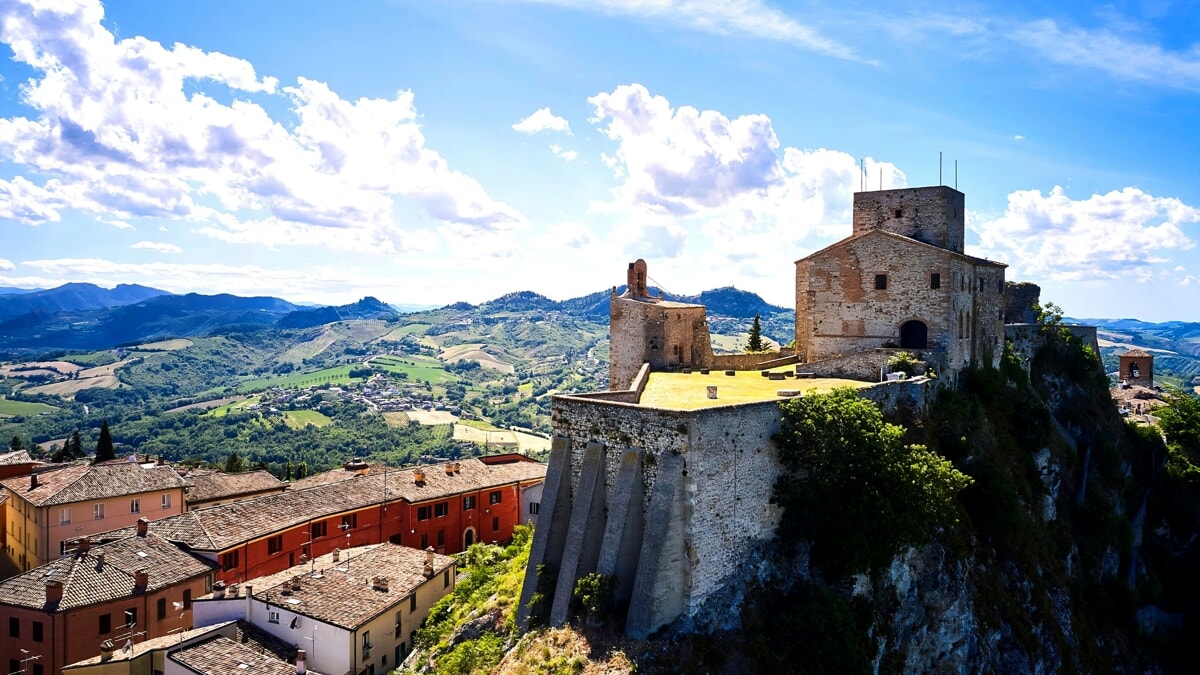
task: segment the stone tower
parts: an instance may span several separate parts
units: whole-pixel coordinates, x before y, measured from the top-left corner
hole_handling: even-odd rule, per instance
[[[1131,385],[1153,388],[1153,355],[1143,350],[1134,348],[1119,356],[1119,378]]]
[[[711,357],[711,343],[704,306],[670,301],[649,296],[647,266],[643,259],[628,264],[627,289],[619,297],[614,290],[610,305],[610,390],[628,390],[644,363],[656,370],[667,370],[688,367],[706,367]]]

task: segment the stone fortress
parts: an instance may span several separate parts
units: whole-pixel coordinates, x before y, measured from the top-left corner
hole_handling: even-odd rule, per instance
[[[552,626],[568,620],[576,581],[593,571],[616,577],[616,601],[624,613],[626,634],[640,639],[671,625],[722,625],[735,619],[737,595],[765,542],[772,537],[780,514],[769,498],[781,468],[771,439],[781,423],[778,401],[834,377],[883,405],[921,405],[936,381],[954,383],[964,367],[998,363],[1004,347],[1005,264],[964,255],[964,195],[942,186],[855,193],[852,235],[796,262],[796,322],[794,346],[770,354],[713,354],[704,307],[650,296],[644,260],[629,264],[625,293],[610,299],[610,391],[555,397],[552,409],[554,436],[540,512],[517,619],[527,626],[533,599],[545,603]],[[913,352],[938,378],[880,380],[893,353]],[[659,396],[665,390],[708,390],[699,402]],[[736,387],[744,395],[726,400],[721,392]]]

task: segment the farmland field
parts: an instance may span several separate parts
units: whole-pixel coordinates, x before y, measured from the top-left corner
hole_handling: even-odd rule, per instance
[[[468,343],[446,348],[442,353],[442,357],[446,362],[453,363],[466,360],[475,360],[483,367],[494,369],[506,373],[513,373],[515,366],[484,350],[485,345],[481,343]]]
[[[256,396],[252,396],[247,398],[240,398],[224,405],[209,410],[204,414],[220,417],[235,411],[245,410],[249,406],[259,402],[260,398]]]
[[[429,328],[432,324],[420,323],[413,323],[394,329],[382,339],[396,340],[409,335],[420,333]]]
[[[52,412],[59,408],[42,403],[11,400],[0,396],[0,415],[11,416],[22,416],[35,415],[44,412]]]
[[[350,379],[349,371],[357,367],[352,365],[342,365],[305,373],[295,373],[287,375],[252,379],[242,382],[238,387],[238,391],[245,393],[259,391],[274,387],[291,388],[307,388],[325,384],[339,385],[348,384],[353,381],[361,381],[361,378]]]
[[[133,350],[144,351],[173,351],[187,348],[193,346],[193,341],[186,339],[178,338],[176,339],[166,340],[139,345],[132,348]]]
[[[66,397],[72,396],[79,391],[90,388],[103,388],[114,389],[120,386],[120,381],[115,375],[107,374],[102,374],[97,376],[63,381],[38,386],[28,389],[30,393],[46,394]]]
[[[433,384],[440,384],[457,381],[457,377],[443,369],[441,362],[427,357],[411,356],[402,357],[389,355],[375,358],[371,360],[371,365],[393,373],[407,373],[409,380],[422,382],[427,381]]]
[[[288,426],[295,428],[303,428],[310,423],[317,428],[326,426],[332,422],[330,418],[320,412],[313,410],[296,410],[294,411],[285,411],[284,413]]]

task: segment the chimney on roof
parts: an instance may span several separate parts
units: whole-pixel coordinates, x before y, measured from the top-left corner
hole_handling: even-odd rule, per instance
[[[298,649],[296,656],[296,671],[297,675],[306,675],[307,671],[306,662],[306,651],[302,649]]]
[[[356,457],[349,461],[343,464],[343,469],[347,471],[354,472],[360,475],[367,475],[369,472],[369,464],[361,458]]]
[[[97,569],[102,569],[105,563],[105,552],[101,551],[95,554]]]
[[[148,520],[143,517],[138,519],[137,524],[137,537],[143,537],[147,536],[148,530]]]
[[[30,473],[30,488],[31,490],[35,489],[39,487],[38,474],[36,473]]]
[[[418,467],[413,470],[413,479],[415,483],[419,485],[425,483],[425,473],[424,469]]]
[[[135,591],[139,590],[144,591],[148,586],[148,571],[143,568],[135,571],[134,579],[135,581]]]
[[[373,577],[373,588],[377,591],[387,592],[389,580],[386,576]]]
[[[301,590],[301,575],[294,575],[291,581],[291,588],[294,590]]]
[[[340,548],[335,548],[333,551],[333,562],[340,562],[340,555],[341,551]]]
[[[62,599],[63,595],[63,582],[56,580],[51,580],[46,582],[45,586],[46,602],[47,605],[59,603]]]
[[[86,536],[82,538],[77,540],[77,552],[81,554],[86,554],[90,549],[90,539]]]
[[[434,574],[434,565],[433,567],[435,549],[431,546],[425,549],[426,554],[426,558],[423,569],[423,573],[426,578],[432,578]]]
[[[226,585],[224,581],[218,580],[213,585],[213,599],[221,599],[225,597],[226,593]]]
[[[112,641],[106,639],[100,643],[100,654],[101,662],[111,660],[115,646]]]

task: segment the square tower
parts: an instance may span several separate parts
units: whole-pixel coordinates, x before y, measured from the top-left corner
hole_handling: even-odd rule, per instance
[[[965,194],[946,186],[931,186],[855,193],[853,207],[853,237],[878,229],[900,235],[960,254],[964,252],[965,206]]]

